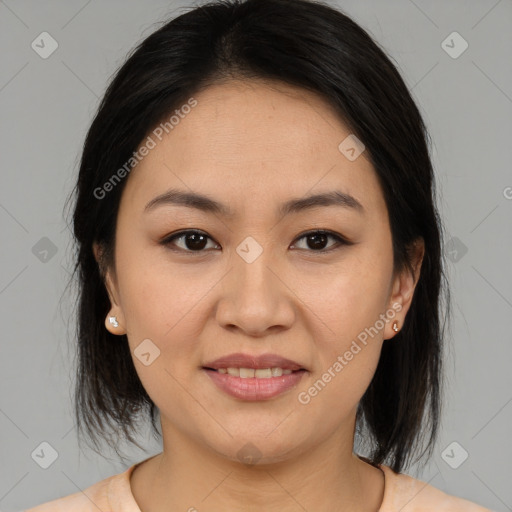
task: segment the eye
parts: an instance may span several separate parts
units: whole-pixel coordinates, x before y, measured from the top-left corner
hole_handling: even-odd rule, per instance
[[[349,242],[340,235],[336,233],[325,230],[317,230],[308,232],[296,239],[299,240],[305,239],[307,245],[306,250],[309,249],[315,252],[329,252],[336,249],[341,245],[351,245],[351,243]],[[325,248],[326,241],[330,238],[336,242],[326,249]],[[296,245],[292,245],[294,248]]]
[[[189,230],[176,233],[166,238],[159,243],[168,247],[173,245],[178,246],[175,250],[189,252],[202,252],[208,246],[208,239],[212,240],[208,235],[203,232],[195,230]],[[336,233],[325,230],[318,230],[305,233],[295,240],[300,240],[305,239],[307,245],[306,250],[310,250],[313,252],[329,252],[337,248],[342,245],[351,245],[351,243],[340,235]],[[329,238],[335,241],[326,250],[325,245]],[[181,241],[181,247],[174,241]],[[217,244],[214,244],[214,248],[221,247]],[[290,247],[297,248],[297,244],[295,244]],[[298,248],[302,250],[305,248]]]
[[[180,247],[176,250],[183,250],[187,252],[204,252],[203,250],[207,245],[207,239],[210,239],[210,237],[204,233],[200,231],[192,230],[184,231],[175,234],[162,240],[161,243],[166,246],[173,245],[175,240],[181,240],[185,247]]]

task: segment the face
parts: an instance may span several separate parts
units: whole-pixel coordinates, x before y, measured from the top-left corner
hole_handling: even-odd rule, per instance
[[[357,405],[374,375],[384,339],[393,338],[393,321],[402,326],[416,283],[409,273],[394,274],[392,244],[386,205],[374,170],[364,150],[355,160],[350,151],[351,138],[339,146],[351,134],[326,102],[311,93],[285,85],[251,81],[213,85],[193,97],[198,103],[181,115],[169,133],[161,129],[150,134],[156,144],[129,175],[120,205],[116,230],[115,267],[108,271],[107,285],[119,327],[105,326],[115,334],[127,334],[135,366],[144,388],[160,410],[163,434],[174,432],[226,458],[236,460],[252,442],[263,462],[283,460],[324,443],[326,439],[351,442]],[[237,353],[249,356],[272,355],[295,362],[301,370],[281,377],[259,372],[266,382],[242,370],[247,379],[204,368],[215,360]],[[193,204],[156,198],[171,190],[206,196],[213,202],[197,201]],[[282,360],[260,360],[262,368],[287,366]],[[254,368],[259,366],[243,360],[227,363],[232,367]],[[328,194],[331,200],[306,200],[312,196]]]

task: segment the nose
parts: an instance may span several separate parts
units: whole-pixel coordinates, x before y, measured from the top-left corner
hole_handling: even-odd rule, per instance
[[[246,258],[242,250],[233,255],[233,263],[230,271],[223,280],[222,287],[222,294],[217,305],[216,316],[219,325],[230,330],[240,330],[247,336],[260,337],[283,330],[289,329],[295,320],[296,312],[294,301],[293,284],[287,276],[283,265],[279,265],[275,257],[273,257],[270,250],[263,250],[256,259]]]

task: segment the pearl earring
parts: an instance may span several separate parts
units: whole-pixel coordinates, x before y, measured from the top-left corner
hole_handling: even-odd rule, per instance
[[[399,331],[396,320],[395,322],[394,322],[392,327],[395,332],[398,332]]]
[[[116,316],[110,316],[109,319],[109,321],[112,326],[117,328],[119,325],[118,321],[117,320]]]

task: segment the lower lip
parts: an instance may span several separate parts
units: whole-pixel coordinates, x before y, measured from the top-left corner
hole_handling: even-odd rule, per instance
[[[244,400],[253,401],[269,399],[279,395],[297,385],[306,371],[300,370],[287,375],[283,375],[279,377],[274,377],[261,379],[255,378],[242,378],[226,374],[222,374],[217,371],[203,368],[203,369],[218,388],[233,397]]]

